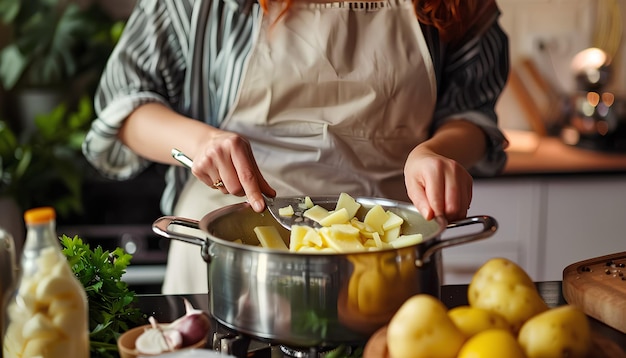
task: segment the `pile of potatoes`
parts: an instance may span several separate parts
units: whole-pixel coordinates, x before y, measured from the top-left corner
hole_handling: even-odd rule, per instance
[[[393,316],[387,328],[387,348],[391,358],[432,357],[444,358],[449,357],[473,358],[484,357],[532,358],[549,357],[566,357],[571,358],[588,356],[592,344],[589,323],[585,314],[577,307],[570,305],[549,308],[539,294],[534,284],[526,272],[512,261],[502,258],[494,258],[486,262],[474,275],[468,288],[468,305],[448,309],[441,301],[427,294],[418,294],[408,299]]]

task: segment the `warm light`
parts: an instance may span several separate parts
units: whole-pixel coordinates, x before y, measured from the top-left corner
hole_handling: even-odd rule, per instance
[[[602,94],[602,102],[608,107],[612,106],[615,100],[615,98],[614,94],[609,92],[606,92]]]
[[[581,112],[586,116],[589,117],[593,116],[596,107],[592,105],[587,102],[584,102],[581,108]]]
[[[579,133],[575,128],[569,127],[564,127],[561,132],[561,137],[564,143],[571,145],[575,145],[579,142],[580,138],[580,134]]]
[[[596,125],[594,120],[589,118],[581,118],[581,122],[580,124],[582,128],[585,133],[591,133],[595,131],[596,129]]]
[[[608,56],[604,51],[598,48],[589,48],[580,52],[575,55],[571,62],[571,66],[572,70],[576,73],[583,72],[589,72],[589,70],[597,70],[604,66],[608,65],[609,61]]]
[[[597,106],[600,101],[600,96],[598,93],[594,92],[588,92],[587,95],[587,102],[593,106]]]
[[[609,129],[609,126],[607,121],[602,120],[597,122],[596,127],[597,130],[600,135],[604,136],[608,133]]]

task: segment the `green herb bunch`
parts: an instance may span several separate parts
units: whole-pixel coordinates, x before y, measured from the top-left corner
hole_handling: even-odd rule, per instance
[[[112,252],[104,251],[100,245],[93,250],[77,236],[71,238],[64,235],[60,238],[64,253],[74,273],[85,288],[88,299],[89,307],[90,351],[92,357],[119,357],[116,340],[123,332],[146,322],[146,318],[135,305],[136,296],[122,279],[122,277],[133,256],[125,252],[121,248],[117,248]]]

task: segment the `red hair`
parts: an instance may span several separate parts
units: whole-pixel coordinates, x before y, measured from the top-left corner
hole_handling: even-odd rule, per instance
[[[441,38],[445,41],[450,41],[459,38],[467,29],[474,18],[479,8],[478,1],[489,2],[494,2],[483,0],[411,0],[413,1],[418,19],[421,23],[435,27],[439,32]],[[278,18],[284,15],[294,2],[294,0],[276,0],[284,3],[284,8]],[[273,0],[259,0],[261,6],[266,12],[268,9],[268,2]]]
[[[439,32],[441,37],[444,41],[448,41],[459,38],[467,29],[473,21],[478,10],[478,2],[483,0],[413,0],[419,21],[427,25],[434,26]]]

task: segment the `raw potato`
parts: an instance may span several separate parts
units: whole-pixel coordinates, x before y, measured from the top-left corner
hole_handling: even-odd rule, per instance
[[[458,358],[526,358],[524,353],[516,338],[510,331],[501,329],[489,329],[475,335],[466,342],[459,351]]]
[[[322,206],[316,205],[309,199],[308,205],[309,209],[305,210],[302,215],[319,223],[322,227],[313,229],[308,227],[304,229],[299,225],[292,225],[289,241],[289,251],[294,252],[319,253],[341,253],[370,251],[406,247],[419,244],[424,240],[422,234],[402,234],[401,230],[404,220],[401,216],[385,209],[380,205],[375,205],[367,211],[362,221],[356,215],[362,205],[349,195],[345,193],[341,193],[334,210],[328,210]],[[266,242],[260,239],[261,246],[266,247]]]
[[[500,314],[510,323],[512,331],[517,333],[525,321],[549,308],[539,294],[534,284],[528,275],[523,269],[513,262],[503,258],[495,258],[489,260],[477,270],[472,279],[468,288],[468,300],[470,305]]]
[[[360,240],[359,230],[348,224],[336,224],[331,227],[324,227],[318,230],[323,242],[329,247],[337,252],[355,252],[366,251]]]
[[[424,358],[428,357],[439,358],[452,358],[456,357],[466,338],[449,317],[445,305],[435,297],[425,294],[419,294],[411,297],[400,307],[389,323],[387,333],[387,340],[388,350],[391,358]]]
[[[303,213],[303,216],[312,220],[319,222],[329,215],[329,211],[323,207],[318,205],[314,205],[314,206],[310,208]]]
[[[517,333],[521,327],[527,320],[536,315],[547,310],[547,306],[535,288],[513,283],[496,282],[484,288],[470,303],[472,306],[498,313],[506,319],[509,323],[513,332]]]
[[[288,205],[288,206],[280,208],[279,209],[279,215],[282,216],[289,216],[287,217],[293,216],[295,212],[292,206],[290,205]]]
[[[456,307],[446,312],[446,308],[439,300],[424,294],[416,295],[407,300],[393,316],[387,329],[387,349],[391,358],[410,357],[505,358],[587,358],[592,346],[589,322],[584,312],[575,306],[567,305],[550,309],[540,296],[535,285],[525,271],[513,262],[500,257],[489,260],[476,271],[468,288],[469,305]],[[359,304],[372,294],[364,293],[357,296]],[[369,277],[363,277],[368,281],[375,281]]]
[[[449,316],[455,324],[464,334],[468,339],[479,333],[489,329],[500,329],[511,330],[510,326],[507,320],[499,314],[495,312],[476,307],[466,305],[453,308],[448,311]]]
[[[314,228],[306,226],[302,226],[294,225],[292,229],[290,236],[289,250],[293,252],[299,251],[303,248],[311,247],[312,248],[321,249],[323,244],[322,239],[318,232]]]
[[[380,235],[384,235],[385,231],[383,227],[389,218],[390,220],[390,216],[380,205],[376,205],[370,209],[365,216],[363,221],[365,225],[371,227],[374,231],[379,233]]]
[[[530,287],[534,287],[533,281],[523,269],[513,262],[505,258],[492,258],[483,264],[474,274],[472,278],[470,287],[468,287],[468,293],[470,296],[475,295],[477,291],[481,291],[486,286],[494,282],[501,282],[522,284]]]
[[[591,336],[589,323],[585,314],[577,307],[570,305],[566,305],[553,308],[530,319],[523,325],[519,333],[518,340],[523,348],[528,358],[538,358],[549,357],[554,358],[565,357],[569,358],[586,357],[591,347]]]
[[[354,217],[361,206],[356,200],[346,193],[341,193],[338,199],[335,210],[338,210],[344,208],[347,210],[348,215],[350,218]]]
[[[275,226],[258,226],[254,228],[254,232],[261,243],[263,247],[274,249],[287,251],[289,250],[287,246],[282,239],[282,238]]]
[[[350,217],[346,208],[342,208],[338,210],[335,210],[325,217],[318,222],[325,227],[329,227],[336,224],[343,224],[349,221],[351,217]]]

